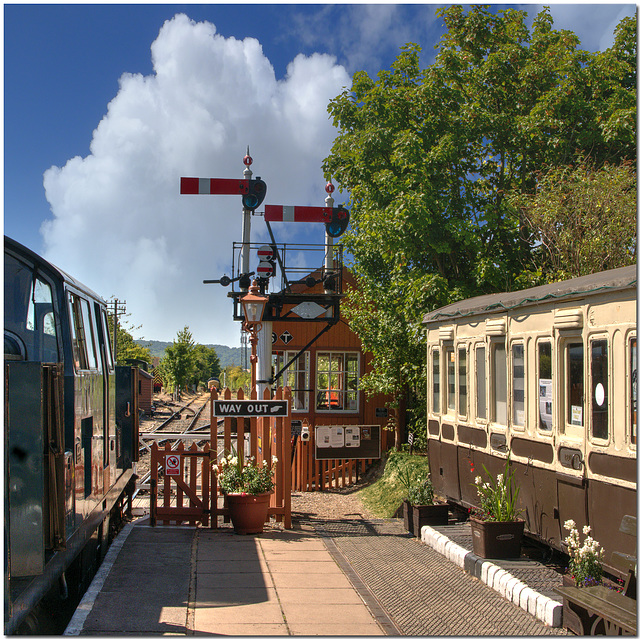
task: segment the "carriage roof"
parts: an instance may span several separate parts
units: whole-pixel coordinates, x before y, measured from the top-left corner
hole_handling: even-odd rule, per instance
[[[631,288],[635,288],[637,283],[637,266],[633,265],[592,274],[568,280],[517,291],[491,294],[474,297],[445,306],[426,314],[423,319],[423,324],[452,319],[483,313],[498,313],[518,307],[532,306],[553,299],[563,300],[595,293],[606,290]]]

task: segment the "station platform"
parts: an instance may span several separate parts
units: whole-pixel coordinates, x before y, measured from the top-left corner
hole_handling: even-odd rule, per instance
[[[235,535],[230,527],[214,529],[179,526],[150,526],[147,517],[128,524],[115,539],[99,571],[68,626],[64,635],[231,635],[250,636],[289,635],[342,636],[499,635],[522,636],[567,634],[562,628],[552,627],[498,591],[452,560],[453,539],[447,546],[449,557],[405,532],[400,520],[295,520],[293,530],[283,530],[278,524],[266,525],[263,535]],[[551,574],[526,562],[518,568],[538,576],[540,590],[551,591]],[[466,524],[457,524],[449,532],[461,542]]]

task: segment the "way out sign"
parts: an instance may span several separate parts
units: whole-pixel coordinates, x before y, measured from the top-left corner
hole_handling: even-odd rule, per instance
[[[288,416],[288,401],[283,400],[214,400],[214,416],[219,417],[284,417]]]
[[[165,475],[180,475],[180,455],[171,454],[173,455],[167,455],[165,459]]]

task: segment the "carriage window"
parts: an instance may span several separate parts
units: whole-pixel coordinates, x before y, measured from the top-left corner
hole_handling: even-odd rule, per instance
[[[525,377],[524,354],[524,344],[512,344],[512,378],[513,382],[512,395],[512,409],[513,413],[512,417],[514,425],[521,426],[525,426]]]
[[[55,323],[53,313],[53,307],[51,287],[40,279],[36,277],[34,281],[29,301],[26,323],[26,329],[30,331],[36,331],[49,336],[55,337]]]
[[[455,398],[455,355],[453,349],[446,349],[445,353],[447,369],[447,405],[448,411],[455,411],[456,407]]]
[[[467,416],[467,352],[465,348],[458,348],[458,414],[461,416]]]
[[[434,348],[432,355],[432,371],[433,375],[432,396],[433,407],[432,409],[434,413],[440,413],[440,351]]]
[[[607,439],[609,434],[608,421],[608,353],[606,340],[595,340],[591,342],[591,392],[592,406],[591,410],[592,434],[593,438]]]
[[[496,343],[493,348],[492,377],[493,377],[492,400],[492,418],[495,423],[503,425],[507,425],[507,372],[506,349],[504,343]]]
[[[553,424],[552,419],[553,397],[552,368],[551,360],[552,350],[551,342],[540,342],[538,345],[538,373],[539,417],[538,426],[541,431],[551,431]]]
[[[630,381],[630,406],[631,418],[630,422],[631,426],[631,443],[636,444],[637,428],[637,339],[633,337],[630,341],[630,366],[631,370]]]
[[[566,406],[566,419],[568,425],[583,427],[583,398],[584,394],[583,365],[584,356],[582,343],[569,343],[566,349],[567,383],[566,394],[567,399]]]
[[[486,370],[485,347],[483,346],[476,349],[476,384],[477,388],[476,397],[476,417],[480,419],[486,419]]]

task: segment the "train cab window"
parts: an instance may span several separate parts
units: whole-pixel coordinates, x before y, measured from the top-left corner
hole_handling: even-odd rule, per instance
[[[524,345],[521,343],[513,343],[511,349],[512,395],[512,422],[514,426],[525,427],[525,376]]]
[[[447,383],[446,381],[447,395],[447,412],[455,412],[456,408],[455,393],[455,386],[456,382],[455,375],[455,351],[451,348],[445,349],[446,367]]]
[[[476,418],[486,420],[487,416],[486,409],[487,409],[486,396],[486,351],[484,346],[476,347],[475,356],[476,384]]]
[[[460,347],[458,350],[458,360],[457,364],[458,368],[458,415],[465,418],[467,414],[468,397],[467,390],[467,351],[465,347]]]
[[[502,425],[507,425],[507,369],[506,348],[504,342],[496,342],[492,349],[493,354],[492,367],[492,391],[491,395],[492,403],[491,409],[493,422]]]
[[[584,351],[582,342],[571,342],[566,344],[565,349],[565,417],[567,426],[583,427],[584,378]]]
[[[537,379],[539,406],[538,417],[538,426],[539,430],[548,432],[552,430],[553,426],[552,416],[553,412],[553,392],[552,369],[552,347],[551,342],[538,342],[538,379]]]
[[[70,292],[69,300],[71,315],[71,331],[73,354],[75,366],[77,370],[87,370],[91,368],[96,368],[96,360],[90,318],[86,317],[89,310],[86,301]]]
[[[112,351],[111,347],[111,343],[108,326],[108,320],[106,312],[103,308],[100,312],[102,331],[102,338],[104,342],[107,361],[107,368],[111,371],[113,370],[114,366]],[[96,309],[97,312],[97,306]]]
[[[607,340],[592,340],[590,347],[591,361],[591,423],[592,437],[600,439],[608,439],[609,433],[608,406],[609,401],[608,382],[608,357]]]
[[[434,349],[432,353],[432,410],[435,414],[440,413],[440,382],[441,384],[440,375],[440,352],[438,349]]]
[[[637,338],[633,337],[630,341],[630,387],[629,391],[630,397],[630,426],[631,430],[630,435],[631,444],[636,444],[637,439]]]

